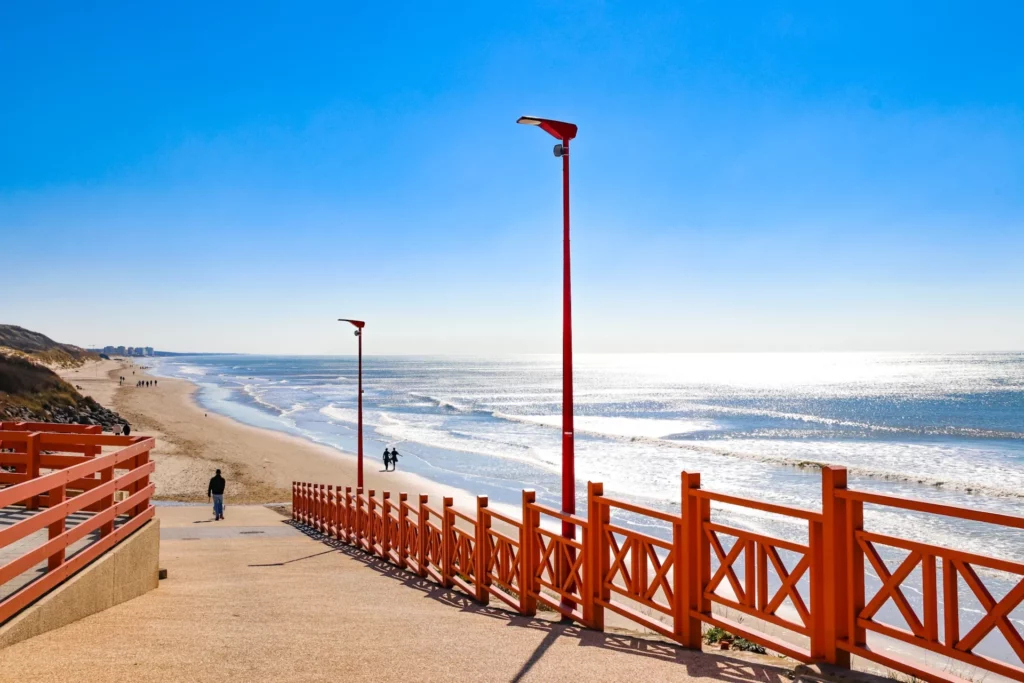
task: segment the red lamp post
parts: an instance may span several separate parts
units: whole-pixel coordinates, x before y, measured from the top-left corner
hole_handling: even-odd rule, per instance
[[[554,148],[554,156],[562,158],[563,192],[563,380],[562,435],[562,513],[575,514],[574,435],[573,410],[571,296],[570,275],[570,219],[569,196],[569,142],[577,135],[577,128],[575,124],[548,119],[526,116],[521,116],[516,123],[537,126],[560,141]],[[575,525],[562,521],[562,536],[568,539],[575,539]]]
[[[339,319],[340,322],[348,322],[356,328],[355,334],[358,338],[358,400],[357,398],[358,414],[357,423],[358,427],[357,440],[357,487],[361,489],[364,485],[363,470],[363,424],[362,405],[363,401],[362,378],[362,332],[365,325],[364,321],[349,319]]]

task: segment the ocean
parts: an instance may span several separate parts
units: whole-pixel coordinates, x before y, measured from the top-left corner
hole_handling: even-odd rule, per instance
[[[846,465],[851,488],[1024,516],[1024,353],[932,354],[880,353],[769,353],[765,354],[625,354],[576,356],[576,464],[578,508],[585,514],[586,481],[604,482],[605,494],[663,510],[679,510],[680,471],[700,471],[705,489],[820,510],[820,464]],[[396,447],[402,455],[399,467],[507,505],[519,505],[521,488],[535,488],[539,500],[558,507],[560,492],[561,361],[556,355],[507,357],[364,357],[364,434],[368,466],[382,469],[380,456],[385,447]],[[354,453],[356,447],[356,358],[211,355],[152,359],[153,373],[196,381],[202,406],[249,424],[283,431]],[[1011,560],[1024,561],[1024,532],[870,506],[866,511],[866,527],[874,531]],[[806,523],[725,507],[717,520],[772,535],[806,543]],[[1016,581],[995,572],[991,588],[998,597]],[[626,515],[620,522],[643,528],[647,520]],[[667,530],[653,527],[644,530],[663,537]],[[1024,626],[1020,609],[1011,616]]]

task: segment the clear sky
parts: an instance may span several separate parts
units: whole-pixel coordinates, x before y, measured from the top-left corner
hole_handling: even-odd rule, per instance
[[[71,343],[149,345],[162,349],[286,353],[352,353],[355,339],[334,318],[368,319],[367,350],[378,353],[555,352],[560,344],[560,166],[546,134],[514,123],[522,113],[576,121],[572,176],[575,337],[578,351],[951,350],[1024,349],[1024,7],[1021,3],[869,2],[546,2],[436,4],[432,3],[2,3],[0,12],[0,322],[19,324]]]

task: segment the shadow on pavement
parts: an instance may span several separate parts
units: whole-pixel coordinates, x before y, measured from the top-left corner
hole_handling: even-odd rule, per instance
[[[720,654],[686,649],[666,640],[638,637],[624,633],[595,631],[574,623],[552,619],[524,616],[506,609],[480,603],[458,590],[444,587],[395,565],[390,562],[289,519],[284,521],[309,537],[325,544],[337,551],[388,577],[423,593],[424,597],[462,611],[501,620],[511,627],[534,629],[547,633],[544,638],[511,681],[517,683],[541,660],[548,649],[560,638],[576,638],[580,647],[596,647],[638,656],[676,662],[684,666],[690,675],[736,682],[790,683],[795,675],[790,668],[760,663]]]

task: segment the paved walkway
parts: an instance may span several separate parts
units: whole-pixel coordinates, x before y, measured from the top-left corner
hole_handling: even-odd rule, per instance
[[[788,683],[788,669],[775,665],[773,658],[686,651],[663,642],[619,634],[594,632],[540,618],[530,619],[478,603],[348,548],[327,546],[290,527],[281,515],[262,507],[228,507],[226,522],[212,522],[207,507],[159,508],[162,530],[161,564],[170,574],[157,590],[70,625],[0,651],[0,680],[48,681],[328,681],[351,680],[398,681],[668,681],[695,680],[773,683]]]

